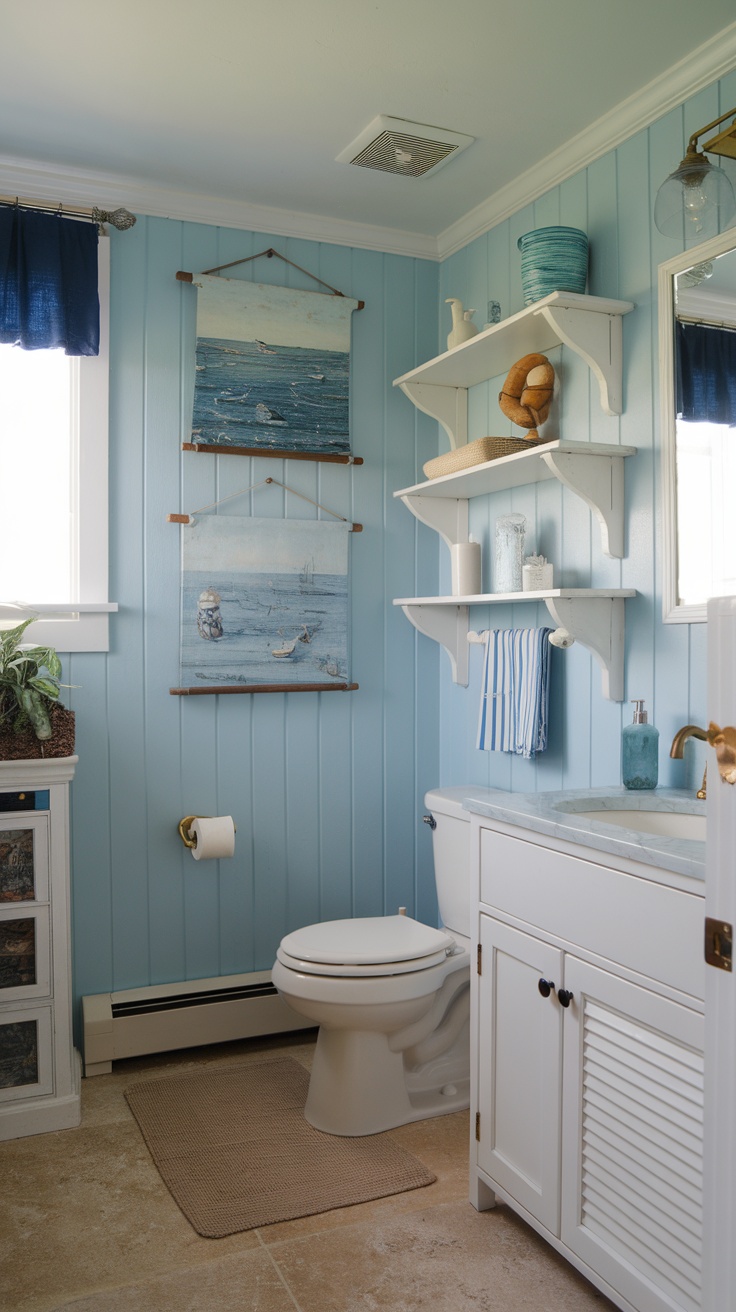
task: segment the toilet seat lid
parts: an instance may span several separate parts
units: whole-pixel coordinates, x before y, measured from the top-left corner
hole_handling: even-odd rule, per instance
[[[310,973],[340,974],[389,974],[421,969],[440,963],[455,945],[453,937],[445,931],[435,929],[404,915],[381,917],[367,917],[325,922],[304,927],[285,936],[281,943],[277,955],[284,965]]]

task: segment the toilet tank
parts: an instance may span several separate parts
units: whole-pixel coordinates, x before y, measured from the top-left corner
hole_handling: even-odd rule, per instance
[[[432,831],[435,880],[441,921],[446,928],[467,938],[471,936],[469,869],[470,847],[470,813],[462,808],[463,797],[491,798],[495,790],[469,785],[434,789],[425,793],[425,806],[437,824]]]

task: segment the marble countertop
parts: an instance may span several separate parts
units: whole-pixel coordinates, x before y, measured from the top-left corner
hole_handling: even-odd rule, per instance
[[[658,836],[637,830],[636,810],[681,812],[706,816],[706,803],[687,791],[667,788],[637,792],[614,786],[591,789],[523,794],[501,792],[495,793],[479,788],[475,797],[470,786],[464,791],[463,806],[468,811],[552,837],[702,880],[705,876],[705,841]],[[586,818],[585,810],[632,811],[631,829]]]

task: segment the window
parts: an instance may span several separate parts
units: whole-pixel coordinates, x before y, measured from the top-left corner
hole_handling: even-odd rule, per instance
[[[99,240],[100,354],[96,357],[68,357],[61,351],[25,351],[15,346],[0,346],[0,626],[10,627],[32,612],[41,616],[25,633],[30,642],[52,645],[62,652],[108,650],[108,613],[118,608],[108,603],[108,359],[109,241]]]
[[[710,597],[733,594],[736,589],[736,543],[733,532],[732,490],[736,485],[736,432],[725,424],[683,422],[678,418],[676,422],[678,579],[677,604],[684,606],[703,606]]]

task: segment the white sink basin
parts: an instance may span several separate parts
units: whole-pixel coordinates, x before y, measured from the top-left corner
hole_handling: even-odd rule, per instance
[[[631,830],[669,838],[702,841],[706,839],[706,815],[653,809],[649,810],[634,808],[588,810],[582,809],[570,813],[592,821],[620,826]]]

